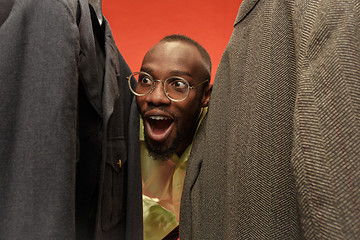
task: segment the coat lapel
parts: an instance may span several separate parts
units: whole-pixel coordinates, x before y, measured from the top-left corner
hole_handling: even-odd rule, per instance
[[[99,81],[99,75],[97,69],[97,61],[95,47],[95,43],[92,26],[89,22],[91,23],[90,13],[88,4],[84,3],[80,0],[81,8],[81,18],[79,24],[79,31],[81,32],[80,43],[79,69],[80,78],[84,87],[86,93],[92,105],[100,116],[102,115],[102,108],[101,104],[102,100],[102,81]]]
[[[234,26],[238,23],[243,19],[244,19],[247,14],[252,10],[259,0],[244,0],[241,4],[235,21]]]
[[[107,20],[104,17],[105,31],[105,53],[106,57],[105,62],[105,71],[103,93],[103,113],[104,121],[107,122],[113,112],[114,104],[116,100],[119,96],[119,89],[117,81],[117,76],[120,75],[119,61],[117,57],[117,49]]]

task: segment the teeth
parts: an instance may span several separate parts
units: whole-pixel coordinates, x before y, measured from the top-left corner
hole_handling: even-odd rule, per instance
[[[153,120],[166,120],[170,119],[170,118],[162,116],[150,116],[150,119]]]

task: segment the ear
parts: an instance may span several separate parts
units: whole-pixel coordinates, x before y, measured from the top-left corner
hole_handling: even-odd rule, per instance
[[[210,85],[207,85],[204,89],[202,97],[202,107],[207,107],[209,103],[210,97],[212,92],[213,84],[208,84]]]

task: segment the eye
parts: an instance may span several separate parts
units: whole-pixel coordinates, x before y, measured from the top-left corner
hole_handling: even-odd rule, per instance
[[[143,75],[144,76],[139,76],[138,82],[143,85],[152,85],[152,80],[149,76]]]
[[[169,87],[170,87],[175,90],[178,91],[186,91],[187,87],[188,89],[188,84],[185,80],[176,78],[172,79],[170,79],[169,82]]]

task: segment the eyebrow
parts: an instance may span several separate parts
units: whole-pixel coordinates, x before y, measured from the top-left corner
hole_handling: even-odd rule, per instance
[[[192,77],[192,74],[189,72],[182,71],[178,70],[174,70],[170,71],[170,74],[172,75],[185,76],[183,75],[187,76]],[[139,70],[150,74],[154,71],[150,68],[149,68],[143,67],[145,68],[142,68]]]
[[[170,73],[174,75],[185,75],[191,77],[192,77],[192,74],[191,73],[177,70],[172,70]]]
[[[143,67],[141,67],[140,71],[146,72],[147,73],[151,73],[153,70],[149,68]]]

